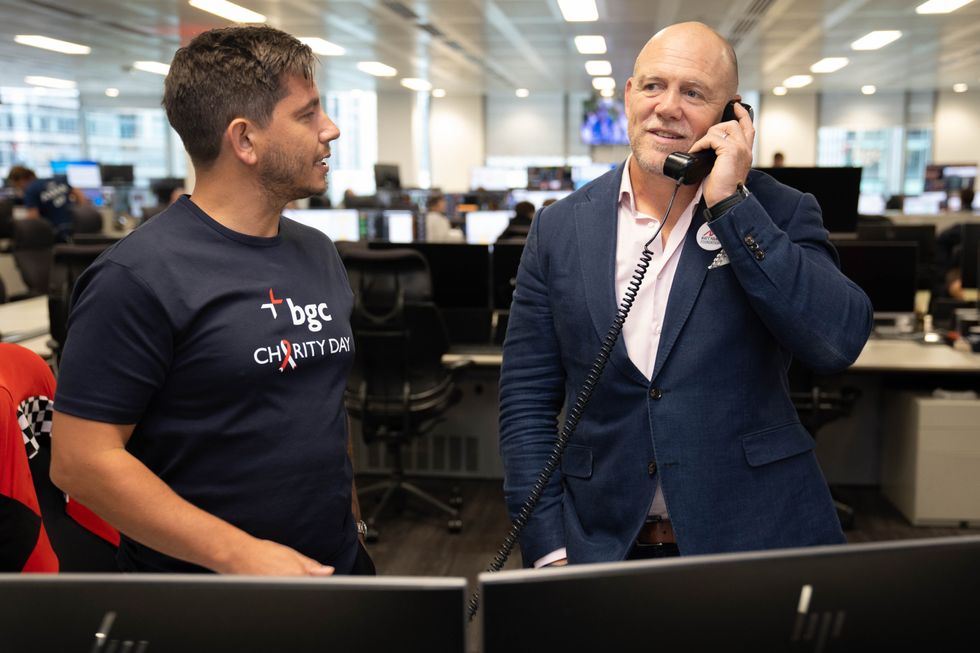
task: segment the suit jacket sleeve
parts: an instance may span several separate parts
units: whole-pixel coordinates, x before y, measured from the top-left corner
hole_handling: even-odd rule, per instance
[[[546,462],[557,438],[557,418],[563,404],[565,378],[553,323],[552,308],[546,283],[548,260],[542,249],[539,235],[541,220],[535,220],[530,230],[519,268],[504,347],[500,386],[500,448],[505,471],[504,486],[505,496],[512,519],[517,515]],[[562,520],[560,469],[555,471],[520,539],[525,566],[565,545]]]
[[[749,187],[753,194],[710,224],[730,259],[732,268],[750,303],[776,339],[803,364],[819,373],[834,373],[849,367],[861,353],[873,326],[873,311],[867,295],[840,271],[837,254],[823,225],[819,206],[812,195],[797,193],[762,175],[750,177]]]

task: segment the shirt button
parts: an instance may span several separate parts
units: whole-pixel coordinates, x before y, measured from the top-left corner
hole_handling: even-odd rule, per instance
[[[755,253],[755,258],[760,261],[764,259],[765,257],[765,252],[761,250],[757,250]]]
[[[657,466],[655,462],[656,461],[650,461],[648,464],[648,475],[652,477],[656,474],[657,470]]]
[[[651,399],[657,400],[661,399],[663,394],[661,388],[653,388],[648,392]]]

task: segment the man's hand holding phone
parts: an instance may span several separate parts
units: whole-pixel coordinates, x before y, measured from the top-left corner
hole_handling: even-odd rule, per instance
[[[703,137],[692,145],[690,153],[713,148],[717,158],[710,172],[704,181],[703,194],[706,205],[710,207],[735,193],[739,184],[744,184],[752,164],[752,148],[755,132],[751,114],[737,100],[729,105],[732,111],[726,110],[723,121],[711,127]]]

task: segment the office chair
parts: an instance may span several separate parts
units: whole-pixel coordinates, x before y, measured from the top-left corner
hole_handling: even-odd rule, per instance
[[[13,204],[10,200],[0,200],[0,240],[8,240],[13,237],[14,229]]]
[[[70,208],[72,216],[72,231],[73,235],[80,234],[101,234],[103,230],[103,219],[101,214],[95,207],[87,205],[73,204]]]
[[[88,244],[56,244],[53,249],[50,279],[47,295],[48,299],[49,325],[50,338],[47,344],[54,356],[54,361],[59,362],[66,335],[70,300],[77,279],[92,262],[115,241],[108,239],[103,242]]]
[[[851,387],[832,388],[822,385],[822,380],[813,372],[795,360],[789,369],[789,385],[792,400],[803,425],[815,440],[820,429],[827,424],[837,419],[848,416],[861,393],[858,389]],[[832,487],[831,492],[839,520],[843,530],[849,530],[853,528],[855,516],[854,508],[839,499]]]
[[[391,468],[388,479],[360,490],[360,498],[381,492],[380,501],[367,518],[369,542],[378,539],[377,518],[395,496],[413,495],[448,515],[448,529],[452,534],[462,529],[459,508],[463,500],[456,491],[448,505],[405,480],[401,448],[413,438],[427,433],[439,422],[441,416],[462,397],[454,377],[459,366],[446,367],[441,360],[449,347],[448,335],[440,313],[432,301],[431,277],[427,261],[418,251],[407,249],[371,250],[350,248],[342,255],[356,299],[351,320],[355,341],[355,359],[345,396],[347,410],[361,421],[363,442],[383,442]]]
[[[51,267],[53,248],[55,243],[56,233],[52,225],[45,219],[23,219],[15,221],[12,248],[12,254],[16,265],[27,288],[27,293],[17,299],[47,294]]]

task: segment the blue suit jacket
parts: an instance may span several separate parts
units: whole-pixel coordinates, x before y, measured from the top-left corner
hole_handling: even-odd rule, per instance
[[[695,234],[705,220],[699,207],[690,226],[670,294],[652,380],[647,380],[629,359],[621,336],[557,470],[521,538],[525,565],[564,545],[571,563],[624,559],[645,519],[660,479],[682,555],[844,542],[827,485],[813,453],[814,440],[800,422],[788,392],[786,373],[793,357],[818,372],[846,369],[861,352],[872,327],[872,309],[866,295],[840,272],[816,200],[753,170],[746,183],[752,195],[711,224],[731,263],[708,270],[718,252],[700,248]],[[500,444],[505,470],[505,494],[512,515],[518,513],[556,441],[558,414],[580,389],[617,310],[614,277],[620,167],[542,211],[534,221],[522,256],[504,348],[500,387]]]

